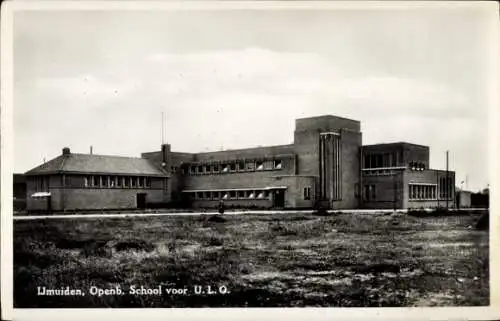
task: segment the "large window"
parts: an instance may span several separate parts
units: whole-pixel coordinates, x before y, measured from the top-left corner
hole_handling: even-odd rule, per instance
[[[434,184],[424,184],[412,183],[410,184],[409,185],[409,199],[412,200],[435,200],[437,195],[437,186]]]

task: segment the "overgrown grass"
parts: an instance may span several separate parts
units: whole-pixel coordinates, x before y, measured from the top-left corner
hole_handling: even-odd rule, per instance
[[[480,217],[475,214],[418,217],[408,215],[335,214],[326,216],[287,213],[272,215],[202,216],[180,216],[24,221],[14,221],[14,307],[250,307],[340,306],[347,307],[374,306],[430,306],[489,305],[489,280],[488,231],[480,231],[470,228]],[[154,296],[114,295],[97,297],[88,294],[89,287],[112,288],[118,285],[126,292],[131,286],[187,288],[191,294]],[[37,296],[37,286],[80,288],[88,293],[84,296]],[[211,286],[214,290],[223,285],[231,292],[224,294],[193,294],[194,285]]]

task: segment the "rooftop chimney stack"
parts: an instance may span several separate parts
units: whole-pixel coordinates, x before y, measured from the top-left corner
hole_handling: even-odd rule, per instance
[[[70,153],[70,148],[66,147],[65,146],[62,150],[62,154],[65,155],[69,155]]]
[[[94,154],[93,153],[93,148],[91,144],[90,149],[90,155]]]

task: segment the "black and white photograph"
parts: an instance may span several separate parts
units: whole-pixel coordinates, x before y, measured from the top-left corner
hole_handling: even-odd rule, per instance
[[[9,205],[2,197],[2,216],[12,212],[12,302],[14,310],[94,308],[371,308],[493,307],[491,295],[490,191],[495,184],[492,171],[492,74],[497,24],[490,18],[499,5],[476,2],[449,3],[359,2],[335,6],[335,1],[308,2],[180,3],[157,7],[126,6],[133,1],[115,1],[112,8],[88,7],[51,8],[22,6],[10,12],[12,47],[12,134],[9,138],[12,192]]]

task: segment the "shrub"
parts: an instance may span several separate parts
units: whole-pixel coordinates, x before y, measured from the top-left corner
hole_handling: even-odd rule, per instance
[[[481,216],[481,217],[477,222],[475,226],[476,229],[481,230],[488,230],[489,228],[489,213],[486,213]]]
[[[208,218],[208,221],[213,222],[226,222],[227,220],[223,217],[219,215],[213,215]]]

